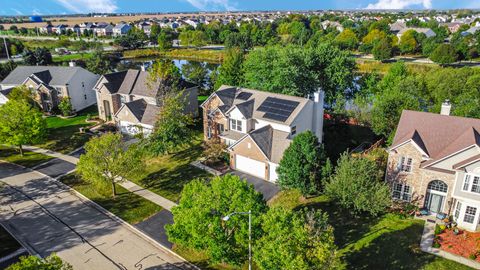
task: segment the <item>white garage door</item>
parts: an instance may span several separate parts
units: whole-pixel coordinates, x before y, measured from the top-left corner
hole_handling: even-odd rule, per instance
[[[235,160],[236,169],[243,172],[265,179],[265,163],[254,160],[243,156],[237,155],[235,155],[236,159]]]

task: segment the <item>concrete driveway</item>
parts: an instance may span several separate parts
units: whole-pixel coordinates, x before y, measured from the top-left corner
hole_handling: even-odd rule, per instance
[[[262,193],[265,200],[268,201],[273,197],[280,191],[279,187],[275,184],[254,176],[248,174],[243,172],[237,171],[232,171],[231,174],[239,176],[242,179],[253,185],[256,191]]]
[[[54,180],[39,173],[8,163],[0,163],[0,181],[7,184],[0,191],[0,222],[32,253],[46,256],[54,252],[77,269],[193,269],[191,265],[165,248],[143,236],[134,228],[117,220],[99,209],[90,202],[79,197],[69,189]]]

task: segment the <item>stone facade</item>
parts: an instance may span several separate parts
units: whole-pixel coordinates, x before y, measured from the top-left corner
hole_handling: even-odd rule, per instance
[[[121,105],[120,98],[118,94],[111,94],[106,88],[105,90],[103,85],[102,88],[98,91],[97,92],[97,101],[99,114],[99,118],[105,121],[109,121],[112,120],[114,114],[120,109]],[[107,108],[105,108],[106,104],[108,104],[110,112],[111,118],[107,119],[108,118],[106,114]]]
[[[434,180],[440,180],[448,185],[447,196],[442,211],[446,213],[451,213],[453,206],[453,201],[452,194],[454,189],[455,179],[455,172],[443,172],[422,168],[420,166],[423,159],[421,151],[412,143],[409,142],[389,152],[386,180],[393,186],[393,182],[398,182],[406,184],[411,187],[412,202],[417,204],[420,208],[425,205],[425,197],[427,193],[427,188],[429,183]],[[411,172],[400,172],[397,168],[400,161],[401,157],[405,157],[412,158],[412,168]]]
[[[208,134],[209,127],[212,131],[212,135],[214,136],[219,135],[219,132],[217,128],[218,124],[222,124],[223,125],[225,130],[228,130],[228,126],[227,119],[219,112],[216,113],[213,118],[209,118],[208,113],[209,115],[209,111],[212,111],[216,109],[221,103],[219,98],[215,96],[214,96],[204,104],[203,117],[204,139],[204,140],[208,140],[209,139]]]

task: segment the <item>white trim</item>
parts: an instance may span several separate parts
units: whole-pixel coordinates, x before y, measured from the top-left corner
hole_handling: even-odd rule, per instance
[[[480,197],[480,175],[471,173],[465,173],[464,177],[462,181],[461,190],[461,192],[464,192],[472,194],[479,195]],[[472,190],[473,182],[475,178],[478,178],[478,182],[477,184],[479,192],[474,192],[470,190]],[[466,191],[464,188],[465,182],[467,178],[467,175],[469,178],[470,176],[468,186]]]
[[[203,102],[202,103],[201,105],[200,103],[200,107],[204,108],[204,104],[205,104],[213,98],[213,96],[217,96],[218,97],[218,95],[216,93],[216,91],[214,92]],[[219,98],[220,102],[224,105],[223,101]]]
[[[253,141],[256,146],[264,156],[265,157],[267,161],[271,161],[270,160],[260,147],[258,145],[252,137],[247,132],[247,134],[238,140],[228,148],[231,152],[235,146],[241,142],[247,137],[248,137]]]
[[[474,144],[472,145],[471,145],[465,148],[451,154],[446,156],[431,163],[426,166],[429,167],[440,162],[453,156],[469,149],[473,147],[477,147],[478,146]]]
[[[429,158],[430,158],[430,156],[412,139],[409,139],[404,142],[399,144],[398,145],[391,148],[388,150],[394,150],[408,143],[412,143],[417,150],[421,152],[424,155]]]

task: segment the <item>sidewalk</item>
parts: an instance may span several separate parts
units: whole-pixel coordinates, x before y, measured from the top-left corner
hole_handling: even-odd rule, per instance
[[[420,247],[422,251],[428,253],[448,259],[468,266],[475,269],[480,269],[480,263],[476,262],[476,261],[465,258],[442,250],[437,248],[432,247],[434,239],[434,233],[436,224],[436,220],[433,222],[429,222],[428,219],[420,218],[425,221],[424,228],[421,239]],[[429,219],[433,220],[434,218]]]
[[[128,180],[123,180],[125,181],[119,182],[119,185],[136,194],[156,204],[169,211],[175,206],[177,206],[177,204],[163,197]],[[73,156],[60,153],[45,149],[40,148],[33,146],[24,146],[24,149],[33,152],[39,153],[60,159],[71,163],[76,165],[78,163],[79,159]],[[77,151],[80,149],[75,149],[72,153]],[[35,167],[37,167],[44,165],[41,164]],[[45,162],[47,163],[52,160]]]

